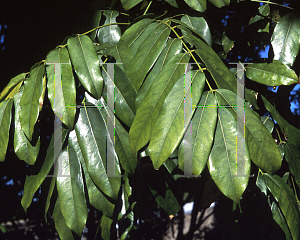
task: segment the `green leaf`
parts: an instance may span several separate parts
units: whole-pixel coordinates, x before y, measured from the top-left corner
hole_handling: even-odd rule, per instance
[[[247,105],[245,105],[245,136],[246,134],[245,142],[248,148],[250,157],[253,162],[260,168],[269,173],[272,173],[278,170],[281,166],[281,155],[277,146],[272,136],[269,132],[267,128],[262,123],[259,115],[255,112]],[[224,105],[236,106],[237,100],[237,95],[230,91],[224,89],[216,90],[216,95],[218,102]],[[231,111],[236,112],[236,108],[231,108]],[[239,120],[244,122],[243,118]]]
[[[0,94],[0,102],[4,100],[2,99],[5,99],[8,94],[20,83],[24,81],[26,74],[27,73],[24,73],[20,74],[10,80],[10,81]]]
[[[265,182],[264,177],[261,171],[259,171],[257,177],[256,181],[256,185],[258,186],[262,193],[264,193],[267,197],[267,187]]]
[[[61,156],[62,157],[58,159],[61,160],[61,175],[57,175],[57,188],[60,201],[61,211],[64,218],[68,227],[73,231],[79,236],[81,236],[84,226],[87,220],[87,214],[88,214],[84,190],[84,186],[82,174],[80,164],[78,160],[74,149],[68,146],[62,150]]]
[[[102,15],[102,10],[98,10],[95,14],[93,18],[93,22],[91,26],[92,29],[97,28],[99,26]],[[92,40],[95,40],[96,35],[99,30],[97,29],[88,34]]]
[[[277,206],[275,202],[273,202],[271,208],[272,215],[274,220],[280,227],[285,234],[286,236],[286,240],[292,240],[292,237],[287,224],[285,219],[281,212],[279,207]]]
[[[205,11],[207,7],[206,4],[206,0],[185,0],[185,1],[189,7],[190,6],[193,9],[200,12],[204,12]]]
[[[68,227],[64,218],[62,214],[61,209],[59,198],[58,196],[53,211],[53,217],[55,224],[56,231],[57,231],[61,240],[70,240],[74,239],[71,229],[69,228]]]
[[[265,106],[268,111],[270,112],[272,117],[278,124],[279,125],[282,132],[286,137],[290,143],[294,144],[296,146],[300,145],[300,130],[291,125],[280,115],[276,109],[265,97],[261,95],[262,98]]]
[[[164,24],[161,23],[155,27],[151,33],[147,38],[147,39],[143,41],[139,47],[139,49],[133,59],[126,73],[135,89],[138,91],[143,82],[145,77],[161,53],[169,36],[171,30]]]
[[[156,77],[143,102],[137,111],[136,116],[130,129],[129,134],[130,139],[131,149],[135,157],[138,150],[146,145],[150,139],[151,133],[164,101],[166,97],[171,90],[174,85],[177,81],[184,73],[185,65],[180,63],[187,63],[189,59],[189,55],[185,53],[186,54],[178,54],[173,57],[163,68]]]
[[[151,134],[148,150],[155,169],[158,169],[169,157],[179,144],[190,122],[195,109],[194,107],[192,112],[192,106],[197,106],[203,91],[205,83],[205,74],[199,70],[186,73],[191,75],[192,87],[190,83],[185,83],[186,76],[182,76],[175,84],[165,99],[159,113],[155,124]],[[191,92],[191,86],[193,89],[193,95],[189,102],[190,106],[186,106],[187,101],[185,92]]]
[[[246,76],[250,79],[259,83],[270,86],[289,85],[294,83],[298,83],[298,78],[295,72],[287,66],[284,64],[278,61],[275,60],[271,63],[262,63],[250,64],[250,65],[246,67]]]
[[[273,48],[274,56],[274,60],[277,60],[285,64],[290,67],[293,66],[296,57],[299,51],[300,41],[300,37],[299,33],[300,29],[300,18],[294,11],[293,13],[289,13],[283,16],[280,20],[275,27],[272,35],[271,42]]]
[[[135,105],[136,109],[138,109],[148,92],[153,82],[165,64],[175,55],[181,52],[182,50],[182,44],[181,40],[172,38],[167,41],[166,45],[148,76],[146,78],[143,84],[139,90],[137,96],[135,100]]]
[[[201,59],[206,66],[208,71],[209,71],[215,82],[218,88],[222,88],[230,90],[234,92],[236,92],[236,84],[237,80],[234,76],[222,61],[212,48],[206,45],[204,42],[197,38],[191,35],[189,35],[184,38],[189,42],[189,43],[196,46],[197,48],[195,51],[197,54]]]
[[[121,30],[119,26],[117,25],[111,25],[109,26],[103,27],[99,29],[97,35],[98,41],[101,45],[104,44],[109,44],[113,46],[113,45],[117,44],[121,37]],[[116,17],[119,16],[119,12],[117,11],[106,10],[103,14],[106,18],[106,19],[103,25],[114,23],[118,23],[116,21]]]
[[[251,18],[248,24],[250,25],[261,20],[266,19],[263,17],[267,17],[270,13],[270,8],[269,4],[265,4],[261,6],[260,6],[258,10],[259,10],[259,15],[255,15],[255,16]]]
[[[250,161],[249,154],[247,148],[245,149],[244,162],[244,172],[238,172],[237,165],[237,154],[236,143],[237,139],[242,142],[244,136],[239,132],[238,132],[236,119],[227,108],[222,108],[218,107],[218,115],[217,126],[214,138],[214,142],[207,165],[211,176],[214,181],[222,193],[227,197],[238,203],[243,193],[247,186],[249,178],[250,170]],[[218,103],[220,107],[222,104],[217,97]]]
[[[39,135],[37,140],[35,136],[34,143],[34,144],[29,141],[26,137],[23,131],[22,131],[19,117],[20,105],[19,107],[21,97],[23,93],[23,87],[22,87],[19,93],[15,94],[14,98],[15,114],[15,118],[14,123],[15,121],[14,142],[14,150],[16,154],[19,159],[25,161],[27,164],[32,165],[34,164],[36,160],[39,153],[40,147],[40,139]],[[37,135],[35,130],[33,134],[33,136]]]
[[[284,180],[279,177],[280,176],[274,175],[264,174],[264,178],[268,188],[276,200],[278,201],[280,209],[282,212],[285,218],[293,239],[299,239],[300,237],[300,233],[299,229],[300,223],[300,218],[299,209],[294,195],[293,192],[284,181]]]
[[[27,138],[31,141],[32,139],[32,135],[34,130],[34,126],[38,118],[39,112],[39,99],[42,94],[43,90],[43,77],[45,69],[44,64],[41,64],[30,71],[29,78],[24,81],[24,88],[22,96],[20,102],[20,110],[19,114],[21,126]]]
[[[119,66],[115,65],[114,68],[114,83],[112,80],[110,76],[108,75],[106,67],[103,67],[103,77],[106,84],[106,85],[110,84],[114,86],[115,110],[115,115],[129,127],[132,125],[133,120],[135,116],[135,102],[136,92],[134,88],[126,75]]]
[[[100,220],[101,234],[102,239],[105,240],[109,240],[113,239],[113,236],[111,236],[111,226],[113,222],[113,220],[104,215],[103,214]]]
[[[226,36],[225,31],[222,36],[222,43],[223,49],[226,55],[234,46],[234,42],[236,41],[231,40]]]
[[[289,169],[295,178],[296,183],[300,186],[300,152],[297,147],[293,144],[289,142],[288,142],[283,145],[285,156],[285,157],[289,165]]]
[[[70,130],[73,129],[75,117],[76,109],[76,91],[74,78],[68,52],[66,48],[60,48],[53,50],[47,55],[46,60],[47,63],[61,63],[61,85],[60,92],[57,92],[57,87],[55,84],[55,64],[49,64],[46,69],[48,81],[47,85],[48,91],[48,97],[51,104],[52,109],[59,119],[62,119],[62,121]],[[57,109],[61,109],[61,112],[57,112]]]
[[[79,159],[84,173],[85,181],[87,188],[89,200],[90,204],[98,210],[102,212],[107,216],[111,218],[113,217],[113,213],[115,206],[115,205],[108,200],[97,187],[92,180],[87,169],[81,150],[78,141],[77,135],[75,130],[74,130],[70,132],[68,140],[69,146],[73,148],[75,150],[77,158]]]
[[[207,0],[210,2],[216,6],[216,7],[220,8],[224,6],[228,6],[230,4],[230,0]]]
[[[257,97],[258,93],[252,90],[248,89],[245,86],[245,99],[248,103],[249,102],[250,105],[253,106],[254,109],[259,109],[258,105],[257,104]]]
[[[178,4],[177,4],[176,0],[164,0],[172,6],[178,8]]]
[[[99,60],[93,44],[91,40],[88,36],[84,35],[77,35],[76,37],[72,37],[68,39],[68,48],[70,55],[71,61],[77,75],[81,83],[85,88],[88,91],[96,98],[98,99],[101,97],[103,86],[103,79],[101,73],[99,64]]]
[[[274,128],[274,122],[269,118],[271,117],[263,116],[262,115],[261,120],[270,133],[272,133]]]
[[[132,175],[136,172],[135,171],[137,164],[137,160],[132,154],[130,147],[129,135],[128,133],[123,127],[117,119],[115,119],[116,141],[115,143],[116,151],[118,155],[121,165],[125,171]]]
[[[208,25],[206,21],[203,17],[194,17],[184,14],[186,15],[182,16],[181,21],[187,25],[191,29],[192,29],[207,42],[207,44],[211,46],[212,44],[212,38],[210,30]],[[186,35],[185,33],[184,35]]]
[[[132,8],[141,2],[143,1],[141,0],[121,0],[122,5],[123,7],[126,11]]]
[[[112,149],[107,149],[106,133],[107,131],[105,121],[101,116],[99,110],[95,107],[86,107],[86,105],[84,102],[84,107],[81,108],[77,122],[75,126],[76,133],[78,140],[87,169],[93,181],[102,192],[116,201],[120,186],[120,177],[108,177],[106,173],[106,150],[111,151],[115,151]],[[117,159],[115,159],[114,167],[116,175],[120,175],[120,171]],[[116,158],[116,154],[112,155]]]
[[[11,120],[11,110],[13,102],[13,99],[9,98],[10,99],[5,100],[0,103],[0,161],[2,161],[2,163],[5,159],[8,143],[9,137],[9,132]]]
[[[26,178],[24,188],[24,193],[21,202],[23,208],[26,213],[27,209],[30,205],[32,201],[33,197],[33,195],[38,189],[50,171],[52,167],[54,162],[57,158],[60,150],[65,140],[68,130],[66,129],[62,129],[62,134],[58,136],[56,134],[55,144],[54,141],[54,133],[52,136],[47,152],[45,159],[41,168],[38,174],[36,175],[26,176]],[[55,152],[54,150],[54,146],[56,147]],[[61,140],[62,142],[59,141]]]
[[[192,174],[197,176],[201,174],[201,173],[205,167],[210,154],[213,142],[217,119],[217,104],[215,96],[210,92],[204,92],[198,105],[192,120],[192,141],[191,143],[185,140],[182,141],[179,147],[178,156],[179,167],[184,171],[184,154],[185,148],[192,151]]]
[[[47,213],[49,209],[51,203],[51,199],[56,183],[56,179],[57,178],[53,177],[52,178],[48,192],[46,201],[45,206],[45,213],[44,215],[46,223],[47,221]],[[57,171],[57,166],[56,164],[55,168],[56,166],[56,170],[53,171]]]

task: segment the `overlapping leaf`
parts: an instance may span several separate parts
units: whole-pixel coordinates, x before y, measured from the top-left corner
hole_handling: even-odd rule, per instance
[[[31,141],[32,139],[32,134],[34,130],[34,126],[38,118],[39,112],[39,99],[42,94],[43,90],[43,77],[45,68],[44,64],[40,64],[40,65],[32,69],[29,76],[24,82],[24,88],[22,96],[20,102],[20,110],[19,114],[21,126],[27,138]]]
[[[8,94],[20,83],[24,81],[26,74],[27,73],[22,73],[16,76],[17,77],[12,78],[5,88],[4,88],[0,94],[0,102],[7,97]]]
[[[300,152],[297,147],[293,144],[289,142],[288,142],[283,145],[285,156],[285,157],[289,165],[289,169],[294,176],[297,184],[300,186]]]
[[[61,175],[57,175],[57,188],[60,201],[61,212],[66,222],[66,225],[80,237],[85,224],[87,220],[87,216],[88,212],[85,198],[83,178],[82,174],[79,160],[78,160],[74,149],[68,146],[62,151],[61,156]]]
[[[267,129],[263,124],[260,119],[259,115],[255,112],[247,105],[245,105],[245,136],[246,134],[245,142],[249,150],[249,154],[252,161],[260,168],[269,173],[272,173],[279,169],[281,165],[281,155],[277,146],[274,140],[271,135]],[[222,89],[216,91],[216,96],[218,100],[222,105],[226,105],[235,106],[237,102],[237,95],[230,91]],[[236,108],[232,108],[232,111],[236,112]]]
[[[300,16],[295,13],[289,13],[283,16],[277,24],[272,35],[271,42],[273,48],[274,56],[274,60],[277,60],[285,64],[290,67],[294,64],[295,59],[299,51],[300,43]]]
[[[0,161],[4,161],[5,159],[8,144],[9,136],[9,132],[11,121],[11,110],[13,103],[13,99],[9,98],[10,99],[5,100],[0,103]]]
[[[119,40],[121,37],[121,30],[119,26],[117,25],[108,25],[110,26],[103,27],[99,29],[97,34],[98,42],[101,44],[109,44],[113,46],[113,45],[117,44]],[[116,19],[119,15],[119,12],[117,11],[107,10],[103,12],[103,14],[106,18],[104,25],[109,24],[116,23]]]
[[[276,200],[278,201],[280,209],[282,212],[285,218],[293,239],[300,239],[300,232],[299,228],[300,224],[300,215],[298,206],[294,195],[292,190],[289,187],[284,181],[283,179],[276,175],[274,175],[264,174],[264,178],[267,186],[270,191]]]
[[[156,26],[148,37],[143,41],[139,47],[139,50],[134,57],[127,71],[127,75],[137,92],[138,91],[143,82],[146,75],[157,59],[164,47],[171,30],[167,26],[161,23]]]
[[[83,108],[81,108],[77,123],[76,122],[75,128],[78,141],[87,169],[91,178],[98,188],[100,188],[103,193],[115,200],[117,199],[118,194],[120,186],[120,177],[109,177],[106,173],[106,167],[108,167],[106,163],[106,150],[111,151],[115,150],[107,148],[106,135],[107,130],[106,129],[105,120],[101,116],[99,110],[93,106],[87,108],[85,103]],[[108,163],[110,164],[114,164],[115,172],[116,175],[120,175],[119,165],[116,158],[114,163]]]
[[[166,97],[178,79],[184,74],[185,64],[178,64],[181,63],[187,63],[189,59],[189,54],[177,54],[167,63],[159,73],[150,88],[143,102],[137,111],[136,116],[133,123],[129,133],[131,148],[134,155],[138,152],[137,151],[146,145],[150,139],[151,133],[153,129],[155,123],[160,111],[160,109]]]
[[[270,133],[272,133],[274,128],[274,122],[269,118],[271,117],[263,116],[262,115],[261,120]]]
[[[185,151],[191,151],[192,155],[192,175],[200,175],[205,167],[212,147],[216,125],[217,119],[217,103],[214,95],[210,92],[204,92],[198,105],[192,120],[192,142],[187,141],[183,139],[180,145],[178,153],[178,159],[179,167],[184,171],[184,161],[186,160],[185,155]]]
[[[259,15],[256,15],[250,19],[249,24],[250,25],[259,21],[260,20],[264,19],[264,17],[267,17],[270,13],[270,6],[269,4],[265,4],[261,6],[260,6],[258,10],[259,10]]]
[[[32,165],[34,164],[39,153],[40,147],[40,137],[33,137],[34,144],[31,143],[26,137],[23,131],[22,131],[19,117],[20,105],[19,107],[20,101],[20,99],[23,93],[23,87],[22,87],[19,93],[15,94],[14,99],[15,112],[15,116],[14,123],[15,121],[14,142],[14,150],[19,159],[24,161],[29,164]],[[37,135],[34,131],[33,136]]]
[[[154,66],[151,70],[149,74],[146,78],[142,86],[139,90],[135,101],[135,105],[136,109],[138,109],[148,92],[153,82],[165,64],[175,55],[181,52],[182,48],[182,44],[181,40],[172,38],[168,40],[166,45],[159,57]]]
[[[78,35],[68,39],[68,49],[70,56],[72,64],[79,79],[81,83],[85,88],[89,92],[98,99],[101,97],[103,86],[103,79],[101,73],[99,64],[99,60],[93,44],[91,40],[88,36],[84,35]]]
[[[93,29],[98,27],[99,26],[102,15],[102,10],[98,10],[95,14],[93,18],[93,21],[91,27]],[[90,33],[89,32],[89,36],[90,36],[92,40],[95,40],[96,34],[97,36],[98,29],[95,30]]]
[[[192,112],[192,107],[198,104],[204,88],[205,80],[205,74],[199,70],[186,73],[186,75],[181,77],[175,84],[167,96],[161,108],[155,124],[151,134],[148,150],[155,169],[158,169],[169,157],[179,144],[189,124],[195,109],[194,107]],[[193,95],[189,102],[186,97],[193,87]],[[185,81],[187,73],[191,75],[191,83],[186,83]],[[186,105],[188,101],[191,105]]]
[[[54,135],[52,136],[47,152],[45,159],[41,168],[38,174],[36,175],[26,176],[26,178],[24,188],[24,193],[21,202],[22,206],[25,211],[26,212],[32,201],[33,197],[33,195],[38,189],[50,171],[53,165],[55,160],[57,159],[59,152],[62,147],[63,142],[64,143],[68,131],[67,129],[63,129],[61,133],[61,135],[55,135],[55,139],[54,140]]]
[[[294,83],[298,83],[298,78],[295,72],[287,66],[279,61],[274,60],[272,63],[260,63],[250,64],[246,69],[246,76],[250,79],[259,83],[270,86],[289,85]]]
[[[76,91],[74,78],[68,52],[66,48],[60,48],[53,50],[47,55],[46,60],[47,63],[60,63],[60,66],[52,64],[49,64],[46,69],[48,81],[47,85],[48,91],[48,97],[50,101],[53,110],[57,116],[69,129],[73,129],[74,122],[75,118],[76,108]],[[58,86],[55,78],[55,67],[61,67],[61,82]]]

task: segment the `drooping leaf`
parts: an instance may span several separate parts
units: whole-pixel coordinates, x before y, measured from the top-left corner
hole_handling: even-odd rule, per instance
[[[298,78],[295,72],[287,66],[279,61],[274,60],[272,63],[258,63],[250,64],[250,65],[246,67],[246,76],[250,79],[259,83],[270,86],[289,85],[294,83],[298,83]]]
[[[118,65],[114,65],[114,75],[110,77],[105,66],[103,68],[103,77],[105,82],[107,86],[113,86],[115,90],[111,92],[115,94],[112,96],[115,100],[114,105],[115,115],[119,117],[121,121],[123,121],[129,128],[132,124],[133,120],[135,116],[135,102],[136,92],[134,88],[125,73],[121,69]],[[114,79],[110,78],[114,76]]]
[[[19,159],[25,161],[27,164],[32,165],[34,164],[36,160],[39,153],[40,147],[40,138],[38,135],[38,139],[32,139],[34,140],[34,144],[31,143],[27,138],[21,128],[21,126],[19,117],[20,105],[19,107],[21,97],[23,93],[23,87],[22,87],[19,93],[15,94],[14,98],[15,114],[15,121],[14,119],[15,124],[14,139],[14,150]],[[33,136],[37,135],[33,132]]]
[[[182,48],[182,44],[181,40],[172,38],[170,40],[169,38],[165,47],[159,57],[154,66],[151,70],[149,74],[146,78],[142,86],[139,90],[135,100],[135,105],[136,109],[138,109],[144,99],[152,84],[156,77],[159,73],[165,64],[175,55],[181,52]]]
[[[175,84],[164,101],[151,134],[148,150],[155,169],[158,169],[169,157],[179,144],[190,122],[195,109],[191,107],[197,105],[201,97],[205,82],[205,74],[199,70],[186,73],[191,75],[191,83],[185,83],[186,76],[182,76]],[[187,96],[191,96],[191,88],[193,88],[193,94],[189,101],[187,100]],[[190,105],[186,105],[188,101]]]
[[[293,12],[294,13],[289,13],[283,16],[277,24],[272,35],[271,42],[273,48],[274,56],[274,60],[277,60],[285,64],[290,67],[294,64],[295,59],[299,51],[300,41],[300,37],[299,33],[300,29],[300,17],[297,13]]]
[[[208,71],[209,71],[215,82],[218,88],[222,88],[230,90],[234,92],[236,92],[237,84],[236,85],[237,80],[234,76],[222,61],[212,48],[206,45],[204,42],[197,38],[191,35],[189,35],[184,38],[190,43],[198,48],[195,51],[197,54],[201,59],[206,66]]]
[[[62,129],[62,133],[59,136],[55,135],[55,140],[53,134],[47,151],[47,152],[44,163],[43,164],[38,174],[36,175],[26,176],[26,178],[24,188],[24,193],[21,202],[23,208],[26,213],[27,209],[30,205],[32,201],[33,197],[33,195],[38,189],[50,171],[54,163],[58,156],[60,149],[61,149],[66,137],[68,130],[66,129]]]
[[[226,55],[232,48],[233,48],[234,44],[235,41],[232,40],[228,38],[226,34],[225,35],[225,31],[222,36],[222,43],[223,49]]]
[[[57,76],[56,70],[54,64],[49,64],[46,69],[48,81],[47,85],[48,91],[48,97],[50,101],[52,109],[59,119],[71,130],[74,124],[76,109],[76,93],[75,82],[70,61],[68,52],[66,48],[59,48],[54,50],[53,50],[47,55],[46,60],[47,63],[60,63],[61,73],[61,83],[59,84],[55,83],[55,75]]]
[[[98,41],[101,45],[104,44],[109,44],[113,46],[113,45],[117,44],[119,40],[121,37],[121,30],[119,26],[117,25],[108,25],[110,26],[103,27],[99,29],[97,35]],[[103,12],[103,14],[106,18],[104,25],[108,24],[117,23],[115,19],[119,16],[119,12],[117,11],[107,10]]]
[[[164,66],[157,76],[150,88],[143,102],[137,111],[136,116],[132,125],[130,129],[129,134],[130,139],[131,149],[134,155],[138,152],[137,151],[147,144],[150,139],[151,133],[153,129],[154,125],[159,114],[160,109],[166,97],[178,79],[183,75],[185,67],[184,64],[178,64],[181,63],[187,63],[189,59],[189,54],[177,54]]]
[[[7,97],[8,94],[20,83],[24,81],[26,74],[27,73],[22,73],[16,76],[17,77],[12,78],[5,88],[4,88],[0,94],[0,102]]]
[[[34,126],[38,118],[39,110],[39,100],[43,90],[43,77],[45,69],[44,64],[40,64],[40,65],[32,69],[29,76],[24,82],[24,88],[22,96],[20,102],[20,110],[19,114],[21,126],[27,138],[31,141],[32,139],[32,134],[34,130]]]
[[[178,8],[178,4],[177,4],[176,0],[164,0],[172,6]]]
[[[11,121],[11,110],[13,103],[13,99],[9,98],[10,99],[5,100],[0,103],[0,161],[2,161],[2,163],[5,159],[8,143],[9,137],[9,132]]]
[[[102,239],[104,240],[108,240],[112,239],[111,236],[111,231],[110,231],[112,223],[113,223],[113,220],[104,215],[103,214],[100,220],[101,234]]]
[[[255,15],[255,16],[251,18],[248,24],[250,25],[254,23],[259,21],[260,20],[264,19],[264,17],[267,17],[270,13],[270,6],[269,4],[265,4],[261,6],[260,6],[258,10],[259,10],[259,15]]]
[[[108,176],[106,172],[106,166],[107,168],[106,159],[107,156],[106,151],[114,151],[114,149],[107,149],[106,131],[107,132],[105,121],[101,116],[99,110],[95,107],[87,107],[84,102],[84,107],[81,108],[77,122],[75,126],[76,133],[78,140],[86,166],[90,176],[99,189],[105,194],[115,200],[117,199],[118,194],[120,186],[120,178],[118,177]],[[114,165],[115,173],[116,175],[120,175],[120,171],[117,159],[115,159]],[[116,158],[116,155],[112,155],[115,157]]]
[[[85,198],[83,178],[81,170],[80,163],[73,148],[68,146],[62,150],[61,157],[61,175],[57,175],[57,188],[60,201],[61,211],[64,218],[68,227],[73,231],[79,236],[81,236],[83,228],[86,222],[88,212]]]
[[[216,7],[220,8],[224,6],[228,6],[230,4],[230,0],[207,0],[210,2],[216,6]]]
[[[123,7],[126,11],[132,8],[141,2],[143,1],[141,0],[121,0],[122,5]]]
[[[276,200],[278,201],[280,209],[282,212],[285,218],[293,239],[299,239],[300,237],[300,232],[299,228],[300,224],[300,215],[299,210],[296,199],[293,193],[292,189],[290,189],[288,185],[285,183],[283,179],[276,175],[274,175],[264,174],[264,178],[268,188]]]
[[[261,120],[270,133],[272,133],[272,132],[274,128],[274,122],[269,118],[271,117],[263,116],[262,115]]]
[[[236,141],[242,141],[244,136],[240,131],[238,131],[236,119],[228,109],[229,108],[218,108],[218,117],[216,131],[215,133],[213,146],[211,151],[207,165],[211,176],[214,181],[222,193],[227,197],[238,203],[243,193],[247,186],[249,178],[250,170],[250,159],[249,154],[246,147],[245,150],[244,159],[238,159],[237,160],[237,156]],[[243,167],[244,172],[239,172],[237,165],[237,161],[241,161],[242,160],[244,165]],[[219,106],[222,105],[217,97]]]
[[[271,208],[272,215],[274,220],[280,227],[285,234],[286,238],[286,240],[292,240],[292,237],[287,224],[285,219],[281,212],[279,207],[277,206],[275,202],[273,202]]]
[[[183,139],[180,145],[178,152],[178,157],[179,167],[184,171],[185,151],[192,151],[192,174],[196,176],[200,175],[207,163],[212,146],[214,138],[214,134],[216,126],[217,118],[217,103],[214,95],[210,92],[204,92],[198,105],[192,120],[192,142],[187,141]]]
[[[167,26],[161,23],[156,26],[148,37],[143,41],[139,47],[139,51],[137,52],[128,68],[126,73],[135,89],[138,91],[143,82],[146,75],[157,59],[163,49],[168,38],[171,30]]]
[[[53,217],[55,224],[56,231],[57,231],[61,240],[73,240],[74,238],[71,230],[67,225],[65,220],[62,214],[61,209],[59,198],[58,196],[53,211]]]
[[[281,155],[277,146],[272,136],[267,129],[260,120],[260,116],[255,112],[247,105],[245,105],[245,143],[248,148],[250,157],[253,162],[260,168],[269,173],[272,173],[279,169],[281,165]],[[228,105],[233,106],[237,106],[238,98],[236,94],[230,91],[224,89],[220,89],[216,91],[216,96],[218,100],[223,106]],[[235,108],[230,109],[235,112],[238,110]],[[244,122],[244,119],[240,119],[240,121]]]
[[[97,28],[99,26],[102,15],[103,10],[102,12],[102,10],[98,10],[95,14],[93,18],[93,21],[91,26],[92,30],[93,28]],[[90,38],[93,40],[95,40],[96,34],[97,36],[98,29],[95,30],[90,33],[89,34]]]
[[[76,131],[74,130],[70,132],[68,140],[69,146],[73,148],[75,150],[77,158],[79,159],[83,170],[86,184],[88,193],[89,200],[90,204],[98,210],[102,212],[107,216],[111,218],[113,217],[113,213],[115,206],[115,205],[108,200],[97,187],[92,180],[87,169],[78,141],[76,133]]]
[[[186,24],[186,25],[192,29],[207,42],[207,44],[211,46],[212,44],[212,38],[210,30],[208,25],[206,21],[203,17],[194,17],[184,14],[186,15],[182,16],[181,21]]]
[[[298,148],[293,144],[289,142],[288,142],[283,145],[283,146],[285,157],[289,165],[289,169],[295,178],[296,183],[300,186],[300,152]]]
[[[205,11],[207,7],[206,4],[206,0],[185,0],[185,1],[189,7],[190,6],[193,9],[200,12],[204,12]]]
[[[70,54],[70,58],[73,66],[78,77],[81,83],[85,88],[88,91],[96,98],[98,99],[101,97],[103,86],[103,80],[100,69],[98,57],[92,42],[88,36],[84,35],[77,35],[76,37],[72,37],[68,39],[68,50]]]

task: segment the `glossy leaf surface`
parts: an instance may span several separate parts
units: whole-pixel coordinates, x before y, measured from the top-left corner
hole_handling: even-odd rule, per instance
[[[68,227],[72,230],[79,236],[81,236],[82,231],[87,219],[87,215],[88,213],[85,198],[83,178],[81,170],[80,163],[77,158],[75,151],[73,148],[67,146],[61,153],[61,177],[59,174],[57,177],[57,188],[60,201],[61,211],[64,218]]]
[[[178,157],[179,167],[184,171],[184,154],[185,148],[192,151],[192,174],[197,176],[201,174],[201,173],[205,167],[209,157],[213,142],[217,119],[217,104],[215,96],[210,92],[204,92],[198,105],[192,120],[192,142],[187,141],[183,139],[180,145],[178,153]]]
[[[39,100],[43,90],[43,77],[45,68],[43,63],[31,70],[29,77],[24,82],[24,88],[22,96],[20,102],[20,110],[19,114],[21,126],[27,138],[31,141],[32,139],[32,135],[34,128],[34,126],[38,118],[39,112]]]
[[[48,80],[47,84],[48,92],[48,97],[50,101],[52,108],[54,112],[57,116],[70,130],[73,129],[75,117],[76,109],[76,93],[75,82],[72,70],[72,67],[70,63],[69,54],[66,48],[60,48],[53,50],[47,55],[46,60],[47,63],[61,63],[60,67],[61,69],[61,84],[60,93],[57,89],[57,85],[55,83],[55,64],[49,64],[46,68],[47,76]],[[61,109],[61,113],[57,113],[57,109]]]
[[[203,92],[205,81],[205,75],[199,70],[186,73],[191,75],[191,83],[186,83],[185,80],[186,76],[182,76],[175,84],[164,101],[151,134],[148,150],[155,169],[158,169],[169,157],[179,144],[190,122],[195,109],[191,107],[197,105]],[[184,103],[187,102],[186,96],[187,92],[191,92],[191,88],[193,88],[193,96],[188,102],[193,105],[188,106]]]
[[[5,159],[8,144],[9,136],[9,132],[11,121],[11,110],[13,103],[13,99],[9,98],[10,99],[5,100],[0,103],[0,161],[4,161]]]
[[[40,137],[38,136],[37,142],[34,138],[35,141],[33,145],[27,138],[21,128],[21,126],[19,117],[20,105],[19,107],[21,97],[23,92],[23,88],[21,88],[20,92],[16,94],[15,94],[14,98],[15,114],[15,118],[14,123],[15,121],[14,142],[14,150],[19,159],[25,161],[27,164],[32,165],[34,164],[39,153],[40,147]],[[32,134],[36,136],[36,133]]]
[[[300,232],[299,228],[300,224],[300,218],[299,209],[295,198],[293,192],[289,187],[284,181],[283,179],[276,175],[274,175],[264,174],[265,181],[268,188],[274,197],[278,202],[281,210],[285,218],[293,239],[299,239],[300,237]]]
[[[99,64],[99,60],[91,39],[87,36],[83,35],[77,35],[79,36],[68,38],[68,49],[70,56],[71,61],[75,71],[81,83],[85,88],[88,91],[96,98],[98,99],[101,97],[103,86],[103,79],[101,73]]]
[[[10,80],[6,87],[4,88],[0,94],[0,102],[5,99],[8,94],[16,87],[19,83],[24,81],[26,74],[27,73],[22,73],[18,75]]]
[[[119,26],[117,25],[108,25],[110,26],[103,27],[99,29],[97,35],[98,41],[101,45],[104,44],[109,44],[113,46],[113,45],[117,44],[119,40],[121,37],[121,30]],[[106,19],[103,25],[109,24],[116,23],[116,19],[119,15],[119,12],[117,11],[107,10],[103,12],[103,14],[106,18]]]
[[[298,82],[298,78],[295,72],[284,64],[278,61],[275,60],[271,63],[255,63],[248,66],[247,65],[246,72],[246,76],[250,79],[259,83],[270,86],[289,85]]]
[[[277,60],[285,64],[290,67],[294,64],[295,59],[299,51],[300,41],[300,37],[299,33],[300,29],[300,17],[295,13],[289,13],[284,15],[277,24],[272,35],[271,42],[273,48],[274,54],[274,60]]]
[[[150,139],[150,137],[161,107],[166,97],[176,82],[184,73],[185,65],[177,63],[187,63],[189,59],[189,54],[177,54],[167,63],[159,73],[150,88],[143,102],[137,111],[136,116],[132,125],[129,132],[130,141],[132,153],[135,155],[137,151],[147,144]]]
[[[185,0],[186,3],[193,9],[200,12],[204,12],[205,11],[207,7],[206,4],[206,0]]]

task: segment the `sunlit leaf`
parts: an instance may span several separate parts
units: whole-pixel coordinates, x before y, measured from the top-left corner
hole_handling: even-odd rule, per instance
[[[8,94],[20,83],[24,81],[26,74],[27,73],[23,73],[16,76],[17,77],[12,78],[5,88],[4,88],[0,94],[0,102],[4,99],[5,99]]]
[[[185,1],[187,4],[188,5],[193,9],[200,12],[204,12],[206,9],[206,0],[185,0]]]

